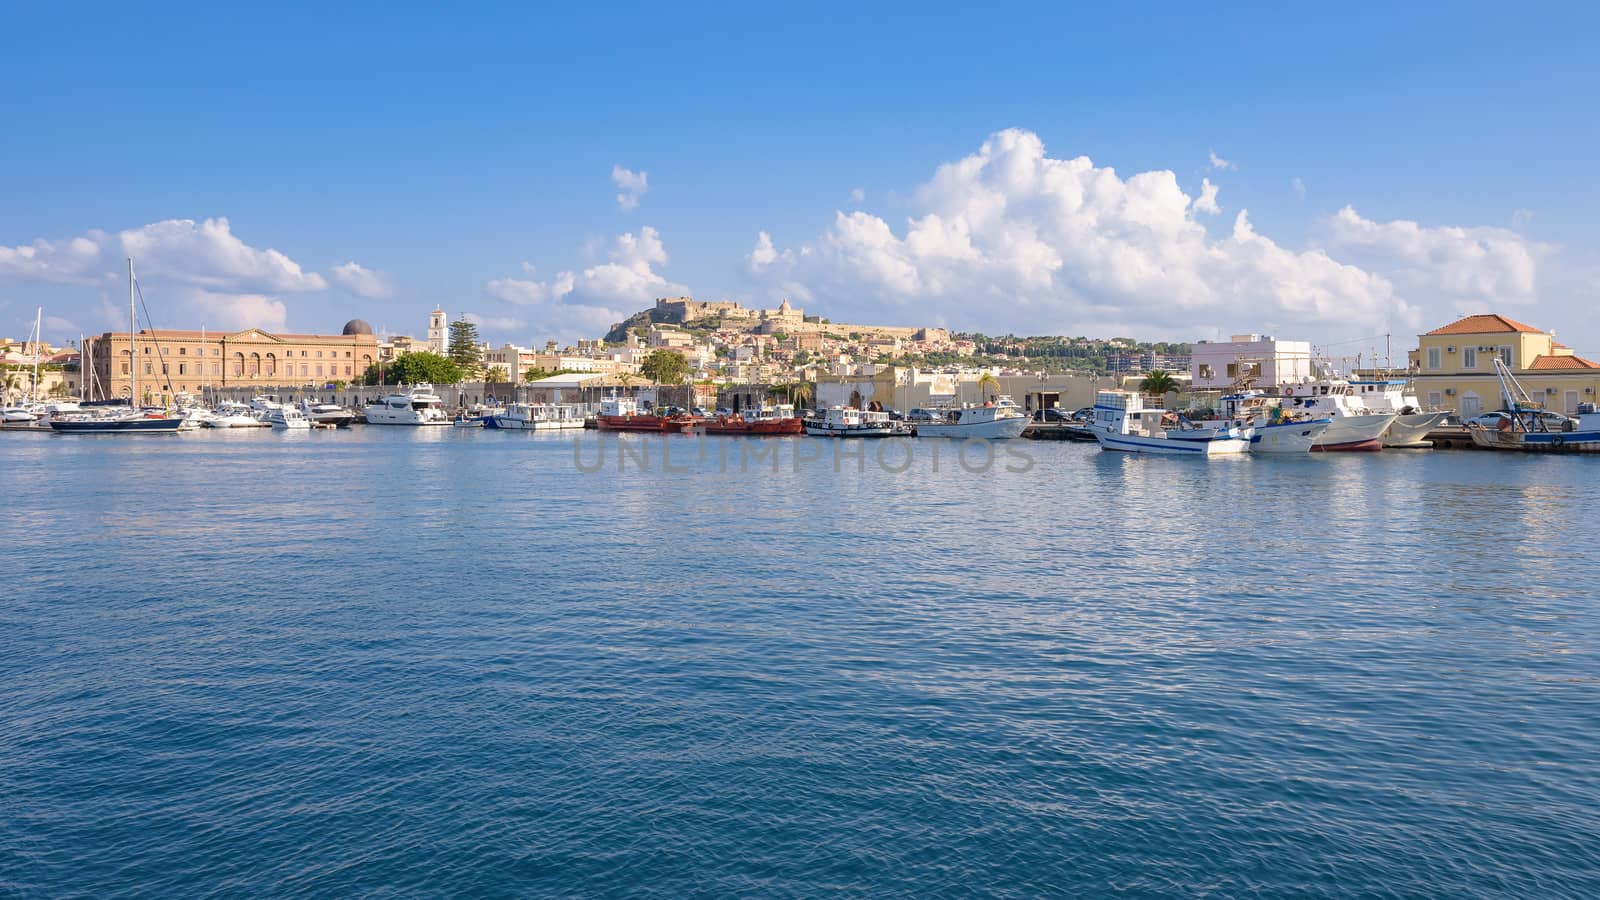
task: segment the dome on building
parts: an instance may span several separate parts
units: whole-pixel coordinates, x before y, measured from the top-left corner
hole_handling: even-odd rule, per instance
[[[341,333],[346,336],[355,335],[372,335],[373,331],[369,323],[360,319],[351,320],[345,324]]]

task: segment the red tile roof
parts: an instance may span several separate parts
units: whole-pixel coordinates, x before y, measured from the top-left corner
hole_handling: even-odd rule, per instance
[[[1497,314],[1482,314],[1467,316],[1452,323],[1427,333],[1431,335],[1503,333],[1507,332],[1540,333],[1538,329]]]
[[[1527,369],[1532,370],[1589,369],[1600,369],[1600,364],[1574,355],[1554,356],[1546,355],[1537,357]]]

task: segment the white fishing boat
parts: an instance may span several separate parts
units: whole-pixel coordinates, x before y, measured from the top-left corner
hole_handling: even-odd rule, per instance
[[[484,418],[483,424],[486,428],[502,430],[549,430],[582,429],[584,425],[585,415],[582,407],[575,404],[541,404],[515,403]]]
[[[1350,384],[1362,405],[1376,413],[1396,413],[1396,418],[1382,437],[1383,447],[1402,448],[1425,448],[1432,445],[1426,439],[1426,435],[1440,426],[1448,416],[1448,412],[1440,410],[1424,410],[1405,379],[1382,379],[1352,380]]]
[[[804,428],[806,434],[813,436],[869,438],[887,437],[908,433],[892,421],[886,411],[863,410],[853,407],[833,406],[805,419]]]
[[[1146,407],[1144,395],[1120,391],[1100,391],[1096,395],[1095,417],[1090,429],[1104,450],[1198,456],[1233,454],[1248,452],[1254,432],[1252,428],[1229,425],[1210,426],[1190,421],[1174,412],[1158,407]]]
[[[443,402],[434,391],[432,384],[418,383],[404,393],[392,394],[375,403],[367,405],[364,410],[368,424],[377,425],[421,426],[449,426],[452,420],[444,408]]]
[[[975,406],[930,410],[931,418],[916,424],[916,434],[921,437],[1000,439],[1020,438],[1028,423],[1027,417],[1009,396],[1001,395],[996,402]]]
[[[1303,414],[1331,420],[1328,429],[1314,441],[1312,451],[1375,451],[1383,449],[1385,434],[1398,417],[1397,412],[1379,412],[1366,407],[1357,396],[1349,381],[1339,378],[1326,377],[1297,384],[1284,385],[1282,407],[1293,415]]]
[[[1312,449],[1315,441],[1325,433],[1332,423],[1329,418],[1315,418],[1309,413],[1293,413],[1279,405],[1277,398],[1270,397],[1261,391],[1251,389],[1223,396],[1220,402],[1221,420],[1204,420],[1201,424],[1214,424],[1218,427],[1249,427],[1252,431],[1249,450],[1253,453],[1305,453]]]

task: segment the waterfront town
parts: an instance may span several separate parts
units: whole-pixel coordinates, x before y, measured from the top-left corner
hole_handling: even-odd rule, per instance
[[[783,302],[770,310],[678,297],[662,298],[594,339],[535,347],[481,341],[475,323],[434,308],[419,335],[376,334],[366,321],[352,320],[337,334],[274,333],[257,327],[228,332],[199,329],[108,332],[65,345],[50,344],[39,335],[0,341],[8,425],[45,429],[50,415],[82,415],[83,406],[127,399],[137,385],[141,405],[157,409],[251,403],[255,418],[276,407],[314,401],[364,422],[364,410],[405,385],[425,384],[443,420],[457,413],[495,427],[495,410],[511,402],[543,408],[571,407],[558,418],[594,422],[605,398],[628,402],[627,416],[672,409],[681,423],[730,415],[751,418],[777,401],[813,410],[819,433],[872,433],[858,421],[824,428],[829,409],[857,410],[899,422],[915,411],[927,433],[934,410],[956,418],[959,409],[1004,406],[1001,416],[1027,420],[1029,437],[1048,433],[1058,424],[1090,440],[1092,411],[1114,393],[1146,397],[1133,408],[1113,401],[1126,423],[1101,427],[1138,431],[1138,407],[1202,410],[1237,425],[1272,408],[1290,422],[1363,413],[1426,416],[1426,426],[1398,440],[1390,427],[1389,446],[1422,446],[1436,426],[1456,428],[1456,444],[1469,445],[1467,427],[1487,414],[1510,411],[1511,432],[1524,431],[1515,412],[1537,409],[1545,418],[1526,430],[1586,431],[1600,381],[1600,366],[1555,339],[1554,332],[1495,314],[1469,315],[1417,335],[1413,347],[1408,337],[1377,337],[1366,350],[1337,356],[1304,340],[1251,333],[1187,344],[1143,343],[1130,338],[984,336],[933,328],[836,323]],[[1144,440],[1184,441],[1179,429],[1144,429]],[[1330,392],[1348,399],[1316,406],[1307,394]],[[1382,446],[1374,434],[1335,448]],[[950,435],[992,436],[990,426]],[[1557,446],[1583,446],[1585,439],[1556,438]],[[1310,443],[1321,450],[1336,442],[1325,436]]]

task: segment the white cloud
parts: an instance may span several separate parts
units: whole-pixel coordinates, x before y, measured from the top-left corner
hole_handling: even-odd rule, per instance
[[[779,261],[788,261],[792,259],[792,253],[786,251],[779,253],[776,249],[768,232],[760,230],[756,243],[747,258],[750,271],[758,274]]]
[[[638,207],[641,196],[648,191],[648,174],[644,171],[635,172],[619,165],[614,165],[611,175],[611,179],[620,192],[616,196],[617,203],[623,212],[630,212]]]
[[[496,316],[487,316],[473,312],[462,313],[461,319],[477,325],[482,329],[488,329],[498,332],[519,331],[526,327],[523,320],[514,317]],[[479,334],[482,339],[488,340],[488,336]]]
[[[865,201],[865,190],[861,187],[855,187],[850,193],[850,200],[855,203],[860,203]]]
[[[1290,184],[1292,189],[1298,198],[1302,200],[1306,198],[1307,192],[1306,186],[1302,178],[1297,176],[1290,179]]]
[[[852,313],[908,323],[944,319],[958,326],[1041,334],[1075,323],[1102,321],[1137,323],[1173,336],[1187,336],[1211,327],[1260,328],[1262,321],[1358,321],[1366,328],[1391,319],[1414,325],[1417,311],[1401,301],[1385,277],[1335,260],[1320,250],[1292,251],[1257,233],[1241,210],[1228,233],[1213,237],[1195,217],[1216,207],[1215,188],[1205,181],[1198,200],[1185,195],[1171,171],[1146,171],[1126,178],[1085,158],[1051,159],[1038,136],[1023,129],[994,133],[975,154],[942,166],[917,192],[918,211],[899,232],[885,220],[863,212],[836,213],[831,229],[789,254],[758,241],[749,261],[768,260],[759,274],[770,283],[803,283],[815,294],[880,307]]]
[[[1193,209],[1197,212],[1201,212],[1213,214],[1220,214],[1221,210],[1216,201],[1218,186],[1210,182],[1209,178],[1203,178],[1201,196],[1193,201]]]
[[[359,296],[367,298],[384,298],[389,296],[391,291],[387,278],[380,273],[365,268],[351,261],[334,267],[329,270],[329,277],[334,283]]]
[[[1406,219],[1381,223],[1363,218],[1352,206],[1345,206],[1329,220],[1331,245],[1356,256],[1372,266],[1389,269],[1394,280],[1416,296],[1437,296],[1452,304],[1454,310],[1480,309],[1491,303],[1532,303],[1536,298],[1539,260],[1555,250],[1551,246],[1532,242],[1510,230],[1491,227],[1427,227]]]
[[[56,242],[42,240],[16,247],[0,247],[0,277],[73,284],[113,283],[123,278],[123,259],[133,256],[135,273],[142,279],[164,279],[209,290],[302,292],[326,289],[326,281],[277,250],[253,248],[233,234],[227,218],[218,217],[197,222],[191,219],[170,219],[111,234],[94,229],[79,237]]]
[[[668,281],[655,267],[666,265],[669,258],[657,229],[645,225],[637,233],[629,232],[615,237],[607,253],[608,261],[576,272],[562,271],[549,281],[507,278],[490,280],[485,286],[486,294],[506,302],[537,309],[532,324],[546,333],[565,339],[596,336],[636,311],[652,304],[657,297],[689,294],[688,287]]]
[[[284,303],[274,297],[258,294],[234,294],[213,292],[202,289],[187,291],[186,305],[209,327],[219,330],[238,330],[248,328],[258,328],[268,331],[286,331],[287,311]]]
[[[1219,170],[1236,170],[1237,166],[1232,162],[1219,156],[1214,150],[1209,150],[1208,154],[1210,166],[1214,169]]]

